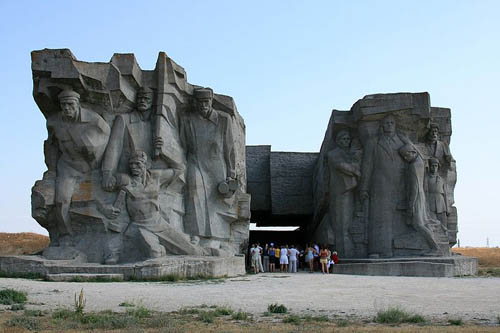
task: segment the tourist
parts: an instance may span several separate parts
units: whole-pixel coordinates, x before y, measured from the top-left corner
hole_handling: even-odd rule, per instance
[[[263,251],[263,262],[264,270],[265,272],[269,272],[270,265],[269,256],[269,247],[267,243],[266,243],[264,248]]]
[[[323,245],[320,250],[319,255],[322,273],[324,274],[327,273],[328,275],[328,268],[327,266],[328,260],[329,254],[328,256],[328,251],[324,245]]]
[[[252,250],[252,265],[254,272],[254,274],[258,274],[259,269],[259,265],[260,251],[258,246],[254,244]]]
[[[334,264],[338,264],[339,259],[338,256],[337,252],[335,250],[332,254],[332,259],[334,263]]]
[[[336,265],[334,257],[335,259],[336,257],[338,262],[337,252],[335,251],[330,251],[331,255],[329,255],[328,260],[328,269],[329,271],[333,269],[334,268],[330,269],[330,266]],[[332,272],[333,274],[333,271]]]
[[[314,269],[317,269],[319,265],[319,256],[320,250],[319,245],[315,242],[314,241],[313,245],[315,252],[313,253],[314,257],[314,263],[313,261]]]
[[[280,271],[283,272],[287,272],[288,268],[288,247],[289,246],[285,245],[280,249]]]
[[[275,256],[275,252],[274,243],[270,243],[270,246],[268,254],[269,254],[269,270],[271,273],[275,272],[275,261],[276,263]]]
[[[275,250],[275,264],[278,265],[280,264],[280,250],[279,245],[276,245]]]
[[[248,257],[252,271],[254,270],[253,259],[253,254],[255,246],[255,244],[252,244],[250,248],[249,246],[249,250],[248,254],[249,253]]]
[[[257,247],[259,251],[258,264],[258,270],[263,273],[264,271],[263,265],[262,262],[262,256],[263,250],[259,243],[257,243],[256,246]]]
[[[305,264],[309,266],[309,272],[312,273],[313,273],[313,265],[314,255],[315,249],[307,244],[306,247],[305,260]]]
[[[297,259],[299,252],[297,249],[296,250],[293,244],[289,250],[288,249],[289,259],[289,272],[294,273],[298,272],[297,271]]]

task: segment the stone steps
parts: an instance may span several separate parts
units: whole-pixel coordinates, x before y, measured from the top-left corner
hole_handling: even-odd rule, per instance
[[[84,273],[61,273],[57,274],[47,274],[46,279],[50,281],[61,282],[69,282],[74,281],[72,282],[99,281],[118,281],[118,280],[122,281],[124,278],[124,274],[106,274]]]

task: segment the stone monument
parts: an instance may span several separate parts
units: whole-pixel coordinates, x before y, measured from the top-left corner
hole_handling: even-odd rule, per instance
[[[456,181],[456,166],[449,148],[452,130],[451,125],[451,114],[449,109],[431,107],[429,93],[398,93],[369,95],[357,101],[349,111],[334,110],[321,148],[313,179],[314,212],[313,221],[309,227],[311,238],[321,243],[330,244],[338,251],[341,258],[363,258],[446,257],[450,255],[450,248],[456,243],[457,225],[457,212],[454,206],[453,194]]]
[[[227,257],[244,253],[247,246],[250,214],[250,196],[246,192],[245,125],[231,97],[215,93],[210,89],[188,83],[185,70],[161,51],[154,70],[141,70],[133,54],[114,54],[109,63],[90,63],[77,60],[68,49],[32,51],[33,97],[47,121],[48,138],[43,145],[47,170],[32,188],[32,215],[39,224],[48,230],[51,241],[42,256],[51,260],[60,259],[111,265],[139,261],[173,255],[214,256]]]

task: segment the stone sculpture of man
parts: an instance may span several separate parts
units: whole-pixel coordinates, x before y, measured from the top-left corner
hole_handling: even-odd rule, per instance
[[[403,219],[398,207],[404,196],[404,185],[403,181],[404,162],[398,152],[409,140],[396,131],[396,120],[392,115],[388,115],[380,121],[380,133],[376,137],[369,139],[365,146],[362,164],[362,174],[360,184],[360,196],[363,201],[369,200],[368,250],[369,256],[374,257],[393,257],[392,243],[393,237],[393,224]]]
[[[227,201],[234,193],[236,181],[234,146],[232,128],[232,119],[230,115],[212,108],[213,92],[210,88],[201,88],[194,91],[194,96],[196,100],[196,110],[188,112],[183,116],[181,123],[181,140],[185,149],[187,160],[186,182],[187,186],[186,203],[186,215],[184,220],[185,230],[194,237],[222,239],[228,239],[230,234],[230,224],[224,214],[230,209]]]
[[[58,221],[60,244],[65,245],[71,245],[72,228],[70,223],[69,208],[78,181],[85,177],[90,175],[91,171],[98,168],[109,139],[110,127],[100,115],[90,110],[85,109],[80,106],[80,96],[77,92],[70,90],[64,90],[58,95],[61,111],[51,116],[47,120],[49,155],[56,156],[57,163],[56,170],[55,198],[56,208],[56,217]]]
[[[436,124],[431,124],[428,132],[426,138],[426,144],[425,144],[427,156],[430,158],[434,158],[438,159],[441,165],[445,164],[449,167],[451,162],[453,159],[447,144],[439,140],[439,126]]]
[[[352,242],[348,232],[349,225],[352,220],[354,208],[354,189],[357,187],[360,176],[360,161],[354,153],[350,151],[351,137],[348,130],[341,130],[336,136],[336,140],[337,147],[328,152],[328,162],[330,178],[330,205],[330,220],[334,231],[336,248],[344,256],[350,254],[352,249]]]
[[[432,252],[436,252],[439,248],[432,231],[429,227],[430,224],[437,224],[440,223],[430,218],[427,213],[426,197],[424,190],[424,184],[425,164],[420,154],[414,145],[409,143],[402,147],[399,151],[401,155],[408,164],[407,171],[407,208],[408,224],[412,226],[415,230],[421,234],[427,242]]]
[[[161,138],[153,138],[152,109],[153,97],[153,93],[152,89],[141,87],[137,93],[136,110],[126,114],[118,115],[115,119],[112,128],[109,142],[102,165],[103,185],[103,189],[110,191],[114,191],[116,184],[116,174],[119,170],[119,165],[126,166],[131,153],[136,150],[140,150],[145,152],[151,161],[153,149],[155,145],[161,145],[163,142]]]
[[[426,187],[427,191],[427,199],[430,213],[432,218],[439,220],[444,231],[447,229],[447,216],[449,216],[449,212],[446,188],[446,184],[442,177],[438,173],[440,165],[439,159],[434,158],[429,159],[429,174],[427,177]]]
[[[137,238],[141,241],[142,247],[138,250],[144,253],[145,258],[156,258],[167,254],[204,254],[203,250],[191,244],[189,237],[171,227],[163,218],[160,213],[160,205],[159,201],[160,187],[167,186],[178,176],[174,169],[147,169],[148,158],[146,153],[142,151],[132,152],[129,161],[130,176],[121,174],[116,177],[117,185],[121,188],[117,201],[123,197],[130,220],[129,225],[124,225],[119,220],[117,225],[113,226],[115,231],[125,232],[133,225],[137,231]],[[122,246],[120,234],[115,233],[110,242],[110,252],[105,261],[106,264],[113,264],[119,261]],[[111,219],[116,219],[120,213],[119,202],[112,206],[103,208],[105,215]]]

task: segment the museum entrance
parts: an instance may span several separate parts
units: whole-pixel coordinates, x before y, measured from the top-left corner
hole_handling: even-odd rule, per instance
[[[250,232],[249,243],[249,247],[251,244],[260,243],[260,246],[263,247],[267,244],[273,243],[275,245],[293,245],[302,247],[305,245],[303,239],[302,231],[299,227],[295,230],[289,230],[290,228],[275,228],[279,230],[268,230],[271,228],[261,228],[255,229],[251,227]]]

